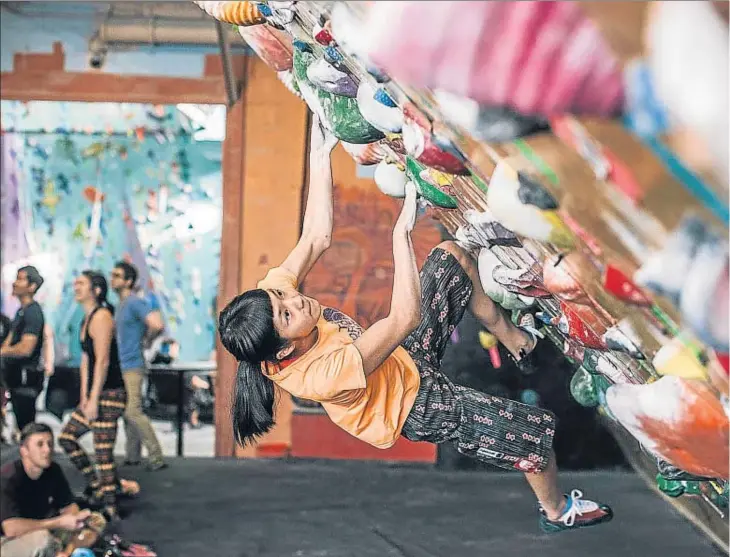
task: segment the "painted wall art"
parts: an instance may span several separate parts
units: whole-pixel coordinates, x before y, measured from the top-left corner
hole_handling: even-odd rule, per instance
[[[80,358],[76,340],[81,317],[80,309],[73,299],[72,280],[84,268],[98,269],[108,275],[115,261],[128,260],[140,270],[140,293],[163,312],[168,334],[179,341],[181,361],[208,360],[214,347],[213,301],[217,291],[220,250],[221,212],[221,138],[201,141],[195,139],[205,132],[205,116],[215,113],[205,108],[192,111],[189,107],[106,103],[34,102],[2,101],[2,292],[3,312],[12,316],[18,304],[11,296],[11,287],[17,268],[29,262],[37,266],[46,279],[38,298],[55,333],[57,363],[75,364]]]

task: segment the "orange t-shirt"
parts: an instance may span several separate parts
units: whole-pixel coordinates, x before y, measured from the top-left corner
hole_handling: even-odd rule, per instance
[[[355,437],[376,447],[384,449],[393,446],[400,434],[404,423],[414,403],[420,384],[420,378],[416,365],[406,350],[399,346],[373,373],[366,377],[363,368],[362,357],[353,342],[362,332],[362,328],[351,318],[339,311],[323,306],[321,315],[316,325],[319,333],[316,344],[308,351],[285,367],[267,364],[263,372],[284,390],[297,397],[319,402],[334,423]],[[278,267],[270,270],[257,287],[263,289],[297,289],[296,277],[285,269]]]

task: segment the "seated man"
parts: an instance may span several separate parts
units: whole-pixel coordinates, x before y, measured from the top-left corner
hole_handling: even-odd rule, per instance
[[[20,459],[8,463],[0,469],[0,551],[3,557],[52,557],[69,554],[75,547],[90,546],[95,542],[103,525],[87,510],[80,510],[74,499],[67,480],[60,466],[52,460],[54,440],[52,430],[47,425],[32,422],[22,430],[20,438]],[[87,542],[80,545],[74,542],[62,550],[63,539],[73,539]],[[92,531],[84,527],[91,522],[96,524]]]

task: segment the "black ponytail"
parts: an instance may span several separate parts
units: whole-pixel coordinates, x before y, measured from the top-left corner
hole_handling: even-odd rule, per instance
[[[264,375],[260,364],[255,364],[245,361],[239,361],[238,364],[232,408],[232,415],[233,429],[237,441],[242,447],[270,431],[274,424],[274,408],[276,404],[276,392],[273,382]]]
[[[286,346],[286,342],[278,335],[273,322],[273,308],[268,293],[260,289],[245,292],[233,299],[222,311],[219,317],[219,333],[223,346],[239,361],[233,397],[232,412],[233,430],[238,443],[244,446],[269,431],[274,425],[274,408],[276,400],[276,391],[273,382],[267,377],[262,369],[262,362],[277,362],[276,353]]]
[[[112,315],[114,315],[115,309],[113,305],[107,300],[108,290],[108,284],[104,275],[96,271],[90,270],[86,270],[81,273],[88,278],[91,284],[91,288],[98,305],[109,310]]]

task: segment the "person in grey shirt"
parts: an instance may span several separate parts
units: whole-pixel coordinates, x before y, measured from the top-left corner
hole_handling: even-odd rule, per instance
[[[134,290],[138,275],[137,269],[127,262],[121,261],[116,263],[111,273],[110,286],[119,295],[120,302],[116,311],[116,331],[120,362],[127,395],[127,405],[124,416],[126,436],[126,464],[135,465],[141,463],[142,445],[148,450],[148,467],[152,470],[158,470],[166,467],[163,457],[161,446],[149,419],[144,413],[142,406],[142,386],[146,373],[143,347],[146,341],[157,336],[164,328],[160,312],[152,308],[148,301],[136,295]]]

